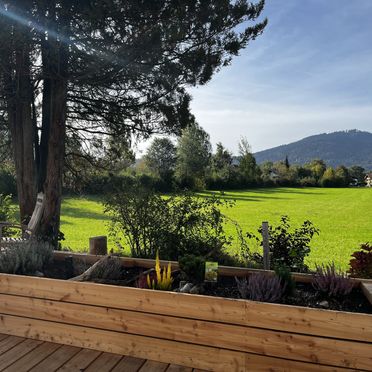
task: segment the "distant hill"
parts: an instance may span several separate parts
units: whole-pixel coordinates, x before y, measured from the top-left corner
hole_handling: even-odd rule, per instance
[[[350,166],[355,165],[363,166],[367,171],[372,170],[372,133],[363,131],[354,130],[350,130],[310,136],[296,142],[261,151],[254,154],[258,163],[262,163],[266,161],[272,161],[272,162],[284,160],[287,155],[291,164],[303,164],[316,158],[323,159],[329,165],[334,167],[340,165]]]

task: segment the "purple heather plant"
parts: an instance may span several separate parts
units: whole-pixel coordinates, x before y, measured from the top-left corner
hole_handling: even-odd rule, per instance
[[[251,275],[247,278],[243,278],[241,279],[235,278],[240,295],[243,299],[247,299],[256,301],[267,302],[278,302],[284,295],[286,289],[286,285],[283,282],[279,277],[275,275],[271,275],[264,273],[256,273]]]
[[[353,283],[351,279],[344,273],[336,268],[334,263],[324,265],[317,265],[315,273],[313,275],[313,280],[312,284],[314,289],[318,291],[331,297],[335,297],[346,296],[352,291],[353,287]]]

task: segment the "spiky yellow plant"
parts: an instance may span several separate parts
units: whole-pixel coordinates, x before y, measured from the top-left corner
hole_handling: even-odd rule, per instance
[[[169,261],[167,269],[165,266],[162,271],[160,265],[160,263],[159,254],[157,250],[155,269],[156,279],[151,279],[149,273],[147,276],[147,281],[148,287],[152,289],[163,290],[168,291],[166,290],[171,290],[172,282],[173,284],[173,279],[171,273],[171,264]]]

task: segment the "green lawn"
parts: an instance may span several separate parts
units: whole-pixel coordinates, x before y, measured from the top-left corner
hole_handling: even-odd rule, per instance
[[[285,214],[291,217],[293,226],[297,226],[305,219],[311,220],[320,230],[320,235],[314,238],[311,246],[312,250],[309,260],[310,265],[320,262],[334,261],[346,269],[351,254],[361,242],[372,241],[372,221],[370,209],[372,202],[372,190],[367,188],[341,189],[306,188],[278,188],[276,189],[261,189],[225,192],[224,198],[236,200],[236,206],[225,211],[227,215],[238,222],[242,226],[244,231],[256,231],[261,221],[266,220],[273,224],[278,223],[281,215]],[[96,235],[104,235],[108,233],[107,218],[103,213],[103,207],[97,198],[65,198],[62,208],[62,230],[67,238],[63,244],[75,250],[84,251],[88,246],[88,237]],[[235,234],[233,226],[228,225],[226,230],[230,234]],[[115,244],[109,239],[109,249]],[[210,195],[209,192],[202,195]]]

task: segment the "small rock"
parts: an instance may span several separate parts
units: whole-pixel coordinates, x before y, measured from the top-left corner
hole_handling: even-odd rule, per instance
[[[196,285],[191,288],[189,293],[192,294],[198,294],[200,293],[200,289],[199,285]]]
[[[44,273],[43,273],[39,271],[35,271],[34,276],[39,277],[44,277],[45,276]]]
[[[193,286],[193,284],[191,283],[186,283],[180,290],[181,293],[189,293],[191,289]]]
[[[319,306],[323,308],[329,308],[329,302],[324,300],[324,301],[319,302]]]
[[[186,285],[187,283],[187,281],[183,280],[182,279],[179,283],[179,289],[180,289]]]

